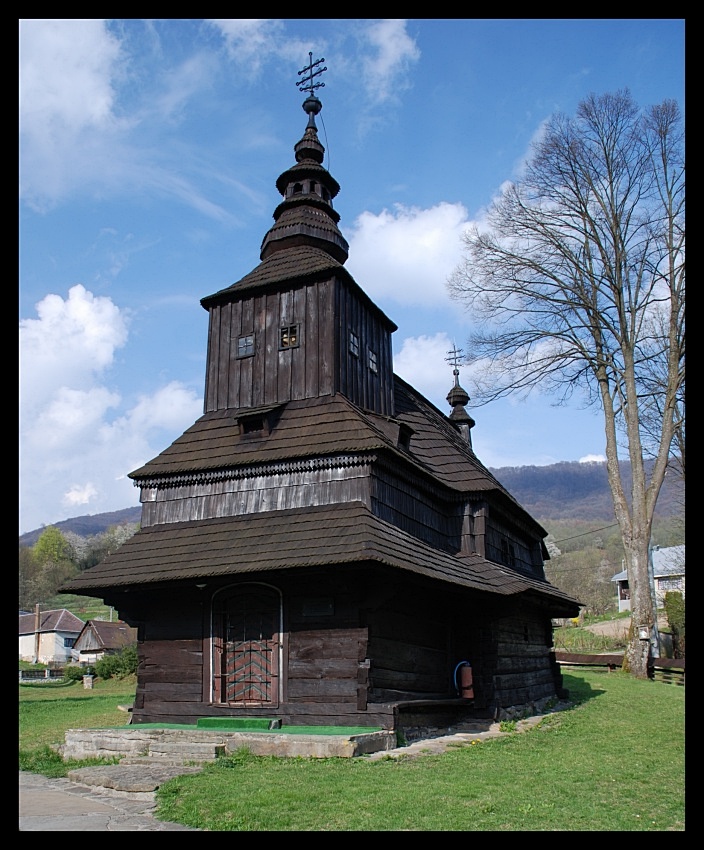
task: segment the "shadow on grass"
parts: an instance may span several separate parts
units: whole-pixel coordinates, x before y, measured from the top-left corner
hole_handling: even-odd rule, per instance
[[[576,705],[584,703],[594,698],[604,694],[605,690],[599,688],[595,688],[577,674],[563,673],[563,686],[569,691],[569,700]],[[605,669],[604,675],[610,675]]]

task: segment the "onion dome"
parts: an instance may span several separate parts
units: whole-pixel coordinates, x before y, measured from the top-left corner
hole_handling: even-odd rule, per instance
[[[461,359],[462,351],[453,346],[453,350],[447,354],[449,355],[446,359],[453,367],[454,385],[448,394],[446,398],[452,410],[449,416],[450,420],[455,423],[463,436],[471,447],[471,430],[476,423],[465,408],[470,399],[469,394],[459,385],[459,364]]]
[[[273,215],[275,223],[265,236],[262,242],[260,257],[262,261],[279,251],[303,245],[317,246],[343,265],[348,256],[348,244],[337,227],[340,216],[333,208],[332,201],[339,191],[339,184],[322,165],[325,149],[318,139],[315,118],[322,108],[322,102],[311,92],[302,105],[309,118],[303,137],[294,147],[296,164],[281,174],[275,184],[284,199],[277,207]]]

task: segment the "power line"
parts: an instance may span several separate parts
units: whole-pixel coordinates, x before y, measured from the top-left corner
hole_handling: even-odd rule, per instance
[[[599,531],[617,527],[619,523],[614,523],[609,525],[578,534],[571,537],[565,538],[559,540],[551,541],[555,543],[555,544],[578,538],[579,537],[588,535]]]

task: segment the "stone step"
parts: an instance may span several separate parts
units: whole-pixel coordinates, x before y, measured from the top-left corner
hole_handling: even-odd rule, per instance
[[[273,755],[289,757],[352,757],[382,750],[388,750],[397,743],[395,733],[384,731],[347,735],[284,734],[276,731],[244,732],[215,732],[201,730],[145,729],[129,726],[113,729],[66,730],[65,743],[58,749],[64,760],[96,758],[143,759],[168,759],[181,763],[210,762],[223,755],[231,754],[244,747],[255,755]]]

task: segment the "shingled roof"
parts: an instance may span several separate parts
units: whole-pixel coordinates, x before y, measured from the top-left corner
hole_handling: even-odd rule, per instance
[[[262,288],[268,289],[289,284],[293,281],[299,285],[336,276],[351,285],[369,308],[382,318],[392,332],[398,327],[369,297],[340,262],[318,247],[311,245],[290,246],[284,251],[276,252],[265,259],[245,276],[229,286],[201,299],[201,305],[207,309],[220,301],[231,300],[233,294],[246,293]]]
[[[152,526],[142,529],[98,565],[74,578],[66,587],[77,592],[95,591],[98,596],[104,588],[125,588],[176,581],[247,575],[266,571],[316,567],[334,569],[338,566],[377,564],[441,580],[455,585],[505,596],[534,591],[558,604],[564,602],[571,612],[575,602],[541,578],[501,567],[476,555],[457,556],[436,549],[375,516],[361,502],[304,508]]]
[[[78,634],[84,626],[84,622],[66,609],[57,609],[40,612],[38,632],[53,632],[58,631]],[[19,615],[19,634],[34,634],[36,627],[36,615],[32,613],[24,613]]]
[[[118,651],[137,642],[137,630],[120,621],[114,622],[99,620],[89,620],[85,624],[76,641],[76,647],[80,644],[85,632],[91,632],[95,639],[98,648],[104,651],[113,650]]]
[[[398,463],[405,464],[450,489],[464,493],[494,493],[507,503],[542,535],[546,533],[478,459],[449,418],[442,413],[398,376],[393,377],[397,417],[386,417],[362,410],[340,394],[290,402],[258,409],[219,410],[205,414],[157,457],[129,475],[140,485],[152,485],[167,477],[173,482],[182,483],[193,477],[201,478],[220,470],[352,453],[386,451]],[[274,425],[269,433],[241,435],[240,419],[258,414],[272,416]],[[399,427],[402,422],[413,431],[408,451],[399,448]]]

